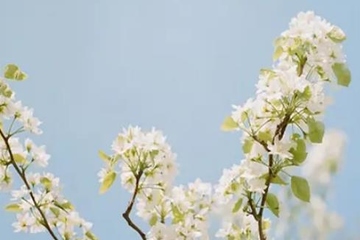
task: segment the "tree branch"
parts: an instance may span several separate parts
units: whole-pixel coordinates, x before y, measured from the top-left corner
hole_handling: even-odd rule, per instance
[[[123,217],[131,228],[133,228],[140,236],[142,240],[146,240],[146,234],[131,220],[130,215],[131,212],[137,195],[139,190],[139,185],[140,179],[143,173],[143,172],[141,169],[140,172],[134,177],[136,177],[135,188],[130,202],[126,210],[122,215]]]
[[[40,224],[45,227],[48,232],[54,240],[58,240],[58,239],[53,231],[50,226],[43,211],[42,211],[33,194],[30,185],[27,180],[25,173],[25,171],[21,171],[21,170],[15,161],[9,142],[10,136],[5,136],[5,135],[1,129],[0,128],[0,133],[1,137],[5,143],[5,144],[10,156],[10,162],[12,166],[13,166],[28,190],[31,200],[34,205],[34,206],[40,214],[43,220]]]
[[[268,175],[266,180],[265,185],[266,186],[261,198],[260,208],[258,214],[254,215],[254,216],[258,223],[258,227],[259,235],[260,240],[266,240],[267,238],[263,231],[263,214],[266,202],[266,199],[270,188],[271,180],[273,176],[274,172],[273,174],[272,168],[274,163],[274,159],[272,154],[269,154],[269,158]],[[277,136],[280,141],[284,135],[287,126],[291,118],[291,114],[286,114],[284,118],[281,122],[277,127],[274,138],[272,140],[272,144],[274,144],[276,137],[277,139]],[[265,149],[269,152],[267,145],[263,145]]]

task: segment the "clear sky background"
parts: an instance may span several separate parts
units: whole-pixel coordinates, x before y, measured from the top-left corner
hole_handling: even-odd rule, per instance
[[[257,0],[86,0],[0,0],[0,21],[2,25],[0,41],[0,66],[13,62],[18,63],[30,78],[25,82],[11,84],[19,99],[35,109],[35,115],[43,121],[44,134],[33,139],[39,144],[45,144],[48,151],[52,156],[48,170],[59,176],[64,186],[64,193],[75,205],[83,217],[94,223],[94,232],[103,240],[139,238],[126,224],[121,217],[130,195],[121,188],[119,181],[106,195],[98,195],[98,179],[96,175],[102,165],[96,153],[100,149],[110,152],[111,143],[121,129],[131,124],[148,129],[153,126],[163,130],[178,157],[180,173],[176,181],[184,184],[198,177],[205,181],[216,182],[223,169],[240,160],[242,155],[239,143],[239,133],[222,133],[219,128],[223,118],[231,112],[231,104],[238,104],[253,96],[259,68],[271,66],[274,38],[287,28],[289,20],[300,11],[312,10],[343,29],[349,35],[344,47],[353,78],[350,88],[342,88],[334,93],[335,101],[326,114],[326,127],[343,129],[349,135],[345,162],[335,183],[336,195],[330,205],[345,217],[347,231],[356,231],[360,226],[360,187],[359,138],[360,106],[359,62],[360,56],[360,2],[355,0],[341,0],[296,1],[282,0],[263,1]],[[0,216],[0,240],[50,239],[46,234],[14,234],[11,224],[15,219],[14,214],[1,211]],[[9,201],[9,194],[0,194],[0,205],[4,206]]]

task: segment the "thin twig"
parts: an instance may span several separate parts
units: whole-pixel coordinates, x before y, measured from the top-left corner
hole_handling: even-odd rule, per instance
[[[262,223],[263,213],[266,201],[267,196],[269,191],[272,175],[273,155],[270,155],[269,158],[269,167],[268,176],[265,183],[266,187],[262,196],[261,201],[259,212],[257,215],[258,227],[259,234],[260,240],[266,240],[266,237],[263,231],[263,225]]]
[[[261,198],[260,208],[258,214],[254,215],[254,217],[257,221],[258,222],[258,226],[259,236],[260,240],[265,240],[267,239],[263,231],[263,214],[265,207],[267,196],[270,188],[271,180],[274,174],[272,168],[274,163],[274,159],[272,154],[269,154],[269,158],[268,175],[266,179],[265,186],[266,186]],[[280,141],[284,135],[287,126],[291,118],[291,114],[286,114],[284,118],[281,122],[277,127],[274,138],[272,140],[272,144],[274,144],[276,137]],[[263,145],[268,152],[269,152],[267,145]]]
[[[126,210],[122,215],[123,217],[131,228],[133,228],[140,236],[142,240],[146,240],[146,234],[131,220],[130,215],[131,212],[137,195],[139,190],[139,185],[140,179],[143,173],[141,170],[136,176],[135,188],[130,202]]]
[[[257,222],[258,220],[258,215],[256,209],[256,208],[252,199],[251,193],[247,196],[248,198],[248,203],[250,207],[251,211],[250,214],[252,214]]]

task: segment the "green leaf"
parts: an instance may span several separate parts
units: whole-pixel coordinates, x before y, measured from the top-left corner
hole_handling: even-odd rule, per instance
[[[41,177],[40,182],[42,183],[46,190],[50,191],[51,187],[52,187],[52,183],[50,179],[46,177]]]
[[[304,91],[300,93],[300,98],[306,101],[310,100],[310,99],[312,95],[312,94],[311,90],[309,86],[305,87]]]
[[[322,80],[327,81],[329,81],[329,79],[326,73],[322,67],[320,66],[316,66],[316,70],[319,75],[320,76]]]
[[[242,205],[243,199],[241,198],[239,198],[237,202],[235,204],[232,210],[232,213],[234,213],[238,212]]]
[[[324,134],[325,128],[323,123],[319,121],[317,121],[312,118],[308,118],[307,123],[309,130],[308,134],[309,138],[312,143],[322,143],[322,141]]]
[[[149,221],[149,225],[152,227],[153,226],[157,223],[158,219],[157,215],[153,214]]]
[[[234,121],[232,117],[228,116],[230,117],[226,117],[222,125],[221,126],[221,130],[226,131],[230,131],[234,130],[238,128],[238,124]]]
[[[7,84],[1,83],[0,84],[0,94],[8,98],[12,96],[13,94],[13,93],[9,87],[10,86],[5,85]]]
[[[20,81],[25,80],[27,77],[26,73],[22,72],[18,66],[14,64],[8,64],[5,68],[4,77],[8,79]]]
[[[10,204],[5,207],[5,210],[11,212],[21,212],[22,210],[22,209],[19,204],[18,204],[12,203],[14,204]]]
[[[99,150],[98,154],[99,156],[104,162],[109,163],[111,161],[111,157],[106,154],[106,153],[101,150]]]
[[[176,224],[182,221],[184,216],[183,215],[180,211],[178,207],[176,205],[172,204],[171,209],[172,210],[173,218],[172,223],[175,224]]]
[[[106,192],[112,185],[114,182],[116,178],[116,173],[113,171],[112,171],[108,173],[105,177],[100,187],[100,191],[99,191],[101,194]]]
[[[271,131],[259,131],[257,135],[258,139],[262,141],[267,142],[272,140],[272,136],[270,132]]]
[[[276,72],[271,69],[263,68],[261,69],[260,70],[260,74],[264,76],[266,76],[270,79],[274,78],[275,76],[276,78]]]
[[[70,203],[72,202],[67,201],[65,202],[60,204],[61,207],[66,210],[74,210],[74,206]]]
[[[275,50],[273,54],[273,61],[275,61],[280,57],[282,53],[286,51],[287,50],[283,48],[284,43],[284,39],[283,37],[279,37],[275,40],[274,44]]]
[[[267,197],[266,198],[266,204],[267,206],[275,216],[279,217],[279,202],[276,196],[277,195],[271,194],[273,193],[268,193]]]
[[[249,138],[245,139],[245,140],[243,144],[242,149],[245,154],[249,153],[251,151],[253,144],[253,140]]]
[[[27,162],[25,158],[20,154],[13,154],[14,161],[19,164],[25,164]]]
[[[276,47],[283,44],[283,43],[285,39],[284,37],[279,37],[275,39],[274,44]]]
[[[304,67],[307,61],[307,57],[305,56],[299,55],[300,57],[299,56],[299,61],[297,67],[297,75],[300,76],[303,74]]]
[[[351,73],[350,71],[344,63],[335,63],[332,65],[332,69],[334,73],[337,78],[337,83],[342,86],[346,86],[345,87],[349,86],[349,85],[351,81]]]
[[[88,231],[85,233],[85,236],[90,240],[98,240],[98,239],[92,232]]]
[[[327,34],[327,38],[328,36],[332,41],[336,43],[340,43],[344,41],[345,39],[346,41],[346,37],[345,35],[342,31],[342,30],[337,27],[334,26],[331,31]]]
[[[307,180],[301,177],[296,176],[292,176],[291,179],[291,189],[294,195],[299,199],[305,202],[309,202],[310,200],[310,188],[308,183]]]
[[[159,150],[155,149],[157,150],[154,150],[150,151],[149,156],[150,154],[151,159],[155,159],[155,157],[159,154]]]
[[[306,148],[306,144],[304,140],[300,138],[298,138],[294,140],[297,144],[296,148],[292,148],[288,151],[293,155],[292,161],[297,165],[299,165],[304,162],[307,156]]]
[[[3,94],[5,97],[10,98],[13,94],[13,92],[12,91],[8,89],[9,90],[4,91]]]
[[[233,182],[230,184],[230,188],[233,192],[237,191],[238,187],[239,189],[239,184],[237,182]]]
[[[50,211],[56,216],[54,217],[58,217],[60,214],[60,210],[58,208],[54,207],[50,207]]]
[[[276,61],[281,56],[284,51],[282,47],[281,46],[277,46],[274,52],[273,57],[273,61]]]
[[[281,185],[285,185],[289,184],[287,183],[278,175],[274,176],[273,176],[270,181],[271,183]],[[263,175],[262,174],[261,178],[266,179],[268,178],[269,174],[267,173]]]
[[[285,185],[289,184],[287,183],[278,175],[275,175],[277,176],[271,178],[270,182],[274,184]]]

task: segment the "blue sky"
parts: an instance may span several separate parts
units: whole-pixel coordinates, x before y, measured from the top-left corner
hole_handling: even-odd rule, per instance
[[[3,24],[0,40],[1,66],[11,62],[19,64],[30,76],[26,82],[12,84],[18,98],[35,109],[35,113],[44,123],[42,127],[44,134],[33,139],[39,144],[45,144],[52,157],[48,170],[60,177],[64,186],[64,193],[72,201],[83,216],[94,223],[94,231],[102,239],[139,239],[127,226],[119,214],[125,209],[129,196],[118,183],[105,195],[98,195],[98,179],[96,175],[102,164],[96,155],[99,148],[110,152],[110,145],[119,131],[130,124],[139,125],[147,129],[153,126],[163,130],[178,157],[180,173],[176,181],[184,184],[198,177],[206,181],[216,182],[224,167],[230,166],[241,158],[238,134],[224,133],[218,130],[222,120],[231,110],[231,104],[238,104],[253,96],[259,69],[271,65],[274,38],[287,28],[289,20],[300,11],[312,10],[343,29],[349,35],[344,47],[352,73],[353,81],[349,89],[343,88],[334,92],[335,103],[328,110],[326,117],[326,127],[343,129],[348,135],[345,164],[336,179],[335,190],[336,195],[330,205],[345,217],[347,231],[358,229],[360,222],[359,163],[357,155],[360,117],[357,104],[360,100],[359,70],[360,14],[360,2],[353,0],[301,1],[275,0],[271,1],[219,0],[64,0],[60,1],[38,0],[27,1],[17,0],[0,0],[0,20]],[[34,235],[14,234],[11,225],[15,215],[3,211],[0,216],[1,239],[49,239],[46,234]],[[0,194],[0,205],[5,205],[10,197],[6,194]]]

